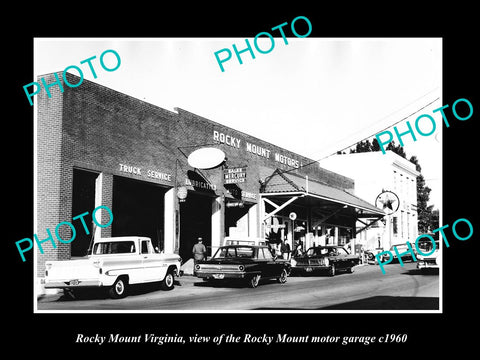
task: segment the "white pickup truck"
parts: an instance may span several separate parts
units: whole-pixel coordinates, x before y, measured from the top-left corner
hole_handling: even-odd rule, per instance
[[[129,284],[160,282],[163,290],[171,290],[174,286],[174,277],[181,275],[180,268],[182,260],[179,255],[158,253],[153,247],[150,238],[129,236],[123,237],[102,238],[94,240],[93,246],[90,254],[84,258],[61,261],[46,261],[45,288],[60,288],[67,289],[73,292],[78,289],[89,287],[107,287],[109,294],[112,298],[120,298],[126,296]]]

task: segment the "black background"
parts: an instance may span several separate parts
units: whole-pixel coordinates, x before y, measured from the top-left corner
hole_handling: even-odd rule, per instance
[[[478,236],[480,230],[477,212],[473,210],[479,199],[477,189],[478,145],[476,141],[480,109],[476,84],[478,80],[478,37],[474,36],[474,28],[478,26],[474,6],[458,2],[424,7],[405,3],[386,3],[381,7],[367,5],[363,2],[347,3],[326,6],[323,2],[301,6],[299,2],[269,5],[224,2],[214,5],[203,2],[194,6],[184,3],[178,8],[158,3],[117,3],[100,10],[96,4],[75,4],[67,8],[64,4],[44,3],[16,11],[11,9],[4,16],[14,20],[1,23],[6,44],[2,59],[7,80],[2,92],[4,116],[2,176],[4,193],[3,250],[3,289],[5,350],[34,351],[32,355],[49,356],[122,353],[127,357],[126,351],[139,349],[142,356],[171,354],[176,357],[193,356],[203,358],[236,354],[259,357],[274,353],[297,357],[350,353],[354,356],[364,353],[374,353],[387,357],[397,354],[404,356],[437,356],[449,348],[465,351],[474,347],[476,324],[472,321],[477,312],[477,290]],[[443,37],[443,104],[451,104],[459,98],[467,98],[473,104],[474,114],[468,121],[457,121],[448,109],[451,127],[443,131],[444,182],[443,224],[451,224],[459,218],[469,218],[475,229],[473,237],[463,242],[453,239],[444,253],[443,314],[368,314],[69,314],[33,314],[33,256],[27,254],[27,261],[22,264],[14,242],[33,235],[33,109],[24,98],[23,86],[33,79],[33,37],[228,37],[253,38],[256,34],[301,15],[306,16],[312,23],[313,30],[310,37]],[[111,333],[132,336],[145,333],[214,336],[224,333],[242,336],[246,333],[257,335],[273,335],[286,333],[293,336],[381,336],[387,334],[409,334],[406,344],[341,345],[313,344],[234,345],[194,344],[181,345],[119,344],[89,345],[75,343],[76,333],[107,335]]]

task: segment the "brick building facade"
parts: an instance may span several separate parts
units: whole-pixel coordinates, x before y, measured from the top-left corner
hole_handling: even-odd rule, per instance
[[[287,217],[290,211],[305,212],[302,236],[313,233],[310,227],[314,219],[327,218],[330,224],[354,229],[356,217],[365,213],[381,216],[375,207],[351,195],[355,185],[352,179],[321,168],[310,159],[184,110],[168,111],[84,79],[81,85],[75,88],[64,87],[63,94],[57,85],[50,88],[51,98],[43,91],[37,95],[36,155],[36,217],[35,232],[40,240],[47,237],[46,229],[54,229],[60,222],[69,221],[76,226],[76,239],[67,245],[56,241],[56,249],[47,242],[43,243],[43,255],[36,247],[37,276],[43,277],[45,260],[62,260],[85,255],[93,235],[102,237],[131,235],[148,236],[160,250],[179,253],[186,260],[197,237],[201,235],[212,252],[221,245],[225,236],[264,237],[273,218]],[[193,169],[186,160],[192,151],[206,146],[214,146],[225,152],[226,160],[222,166],[207,170]],[[114,219],[110,227],[94,229],[90,218],[86,217],[90,235],[86,234],[79,220],[71,220],[76,216],[105,204],[113,211]],[[223,184],[224,168],[246,167],[245,183]],[[64,239],[70,239],[73,233],[68,226],[61,226],[58,234]],[[176,192],[179,187],[184,187],[189,191],[185,202],[178,201]],[[289,231],[283,229],[282,236],[294,242],[295,236],[293,225]],[[67,73],[68,83],[77,84],[80,78]],[[43,75],[47,84],[55,82],[54,74]],[[102,210],[102,223],[108,222],[108,214]],[[337,205],[343,205],[335,213],[325,217]],[[290,194],[297,197],[287,204],[286,197]],[[281,172],[288,171],[288,177]]]

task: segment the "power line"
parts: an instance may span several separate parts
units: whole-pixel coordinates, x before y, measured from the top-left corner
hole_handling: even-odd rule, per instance
[[[305,164],[303,164],[297,168],[293,168],[288,170],[282,170],[284,171],[279,170],[281,174],[297,170],[304,167],[309,166],[331,156],[336,154],[337,152],[345,150],[357,144],[362,141],[366,140],[378,133],[387,129],[401,122],[422,110],[430,105],[436,101],[440,99],[440,97],[437,97],[437,98],[420,108],[398,121],[397,121],[381,130],[375,132],[375,133],[368,136],[346,147],[339,150],[335,151],[332,153],[317,160],[315,160]],[[272,176],[268,176],[265,180],[266,181]]]
[[[380,132],[384,131],[389,128],[403,121],[413,115],[417,113],[430,105],[436,101],[439,100],[439,97],[438,97],[432,101],[421,108],[410,114],[398,121],[388,126],[381,130],[375,132],[375,134],[370,135],[365,138],[362,139],[351,145],[350,145],[327,156],[328,157],[334,154],[339,151],[342,151],[349,148],[354,145],[355,145],[360,142],[368,139],[374,135],[379,133]]]
[[[438,89],[438,87],[436,87],[423,95],[410,102],[401,108],[396,110],[385,116],[384,116],[380,119],[374,123],[368,125],[368,128],[372,128],[374,124],[375,125],[392,116],[406,108],[417,102],[421,99],[427,96]],[[340,141],[337,142],[340,142],[349,138],[353,136],[351,135],[347,137],[346,137]],[[359,133],[362,131],[357,131],[354,135]],[[434,101],[437,100],[436,98]]]

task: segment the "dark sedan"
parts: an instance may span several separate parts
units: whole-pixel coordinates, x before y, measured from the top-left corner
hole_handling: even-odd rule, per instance
[[[285,283],[290,270],[290,264],[285,260],[274,257],[267,246],[258,246],[232,245],[220,247],[211,259],[197,262],[194,268],[194,272],[196,276],[205,280],[240,279],[245,280],[253,288],[257,287],[261,278],[275,278],[281,283]]]
[[[348,253],[346,249],[340,246],[335,246],[320,246],[309,248],[304,255],[295,257],[291,260],[292,272],[301,273],[311,273],[317,271],[328,271],[330,276],[334,276],[338,270],[343,270],[352,273],[353,271],[353,267],[359,264],[360,260],[359,256]]]

